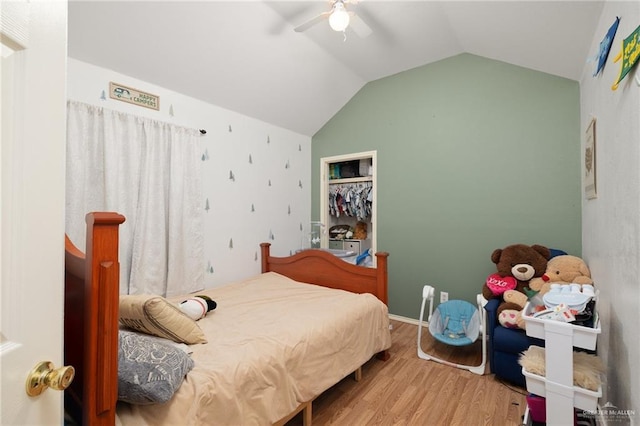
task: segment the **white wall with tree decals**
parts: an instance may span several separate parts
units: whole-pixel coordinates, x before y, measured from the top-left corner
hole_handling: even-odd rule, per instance
[[[273,255],[281,256],[288,255],[303,245],[310,228],[311,138],[252,118],[114,71],[69,58],[68,69],[68,98],[103,107],[207,131],[201,138],[201,159],[203,182],[203,195],[205,254],[203,261],[206,287],[214,287],[260,273],[259,242],[271,242]],[[111,81],[160,96],[160,111],[141,107],[109,98],[109,85]]]

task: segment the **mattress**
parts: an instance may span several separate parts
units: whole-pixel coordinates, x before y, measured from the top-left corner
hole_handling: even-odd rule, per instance
[[[168,403],[153,405],[133,405],[118,403],[118,423],[125,425],[258,425],[271,424],[283,418],[304,402],[311,400],[358,368],[378,352],[389,348],[391,344],[387,306],[371,294],[358,294],[297,282],[271,271],[241,282],[199,292],[217,301],[217,308],[197,322],[208,338],[208,344],[190,345],[195,364],[172,399]]]

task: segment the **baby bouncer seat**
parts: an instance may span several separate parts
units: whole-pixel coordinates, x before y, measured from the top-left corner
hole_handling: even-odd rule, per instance
[[[423,289],[423,295],[418,328],[417,346],[418,358],[435,361],[450,366],[467,370],[480,375],[484,374],[486,362],[486,314],[483,308],[486,301],[480,293],[477,297],[477,307],[465,300],[452,300],[439,304],[434,313],[433,303],[435,288],[426,284]],[[421,347],[424,312],[427,299],[429,300],[428,328],[431,335],[438,341],[448,345],[457,346],[464,346],[472,344],[482,335],[482,363],[477,366],[454,363],[424,352]]]

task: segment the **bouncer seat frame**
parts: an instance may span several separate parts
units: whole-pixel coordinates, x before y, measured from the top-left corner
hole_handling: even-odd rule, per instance
[[[418,357],[425,360],[430,360],[454,367],[467,370],[478,375],[484,375],[487,357],[487,322],[486,313],[483,307],[487,302],[481,294],[476,295],[477,308],[469,302],[460,300],[451,300],[440,304],[434,316],[433,301],[435,293],[435,288],[427,284],[423,288],[423,294],[418,327],[417,346]],[[429,307],[428,324],[431,335],[437,340],[445,344],[459,346],[464,346],[474,343],[480,335],[482,339],[482,363],[476,366],[454,363],[424,352],[421,347],[424,313],[427,300],[429,300]],[[449,326],[451,322],[451,330],[445,336],[444,332]],[[461,311],[466,311],[466,318],[460,316]],[[471,322],[478,322],[477,326]],[[442,318],[443,313],[447,318]],[[441,330],[435,329],[436,326]]]

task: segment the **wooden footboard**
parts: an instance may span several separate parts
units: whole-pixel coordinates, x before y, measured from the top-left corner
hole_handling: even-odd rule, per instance
[[[116,213],[89,213],[86,218],[87,226],[85,255],[65,235],[65,292],[64,347],[65,365],[72,365],[76,370],[76,376],[69,389],[65,390],[65,410],[79,425],[115,425],[115,409],[117,397],[118,322],[119,281],[118,236],[119,225],[126,220],[123,216]]]

